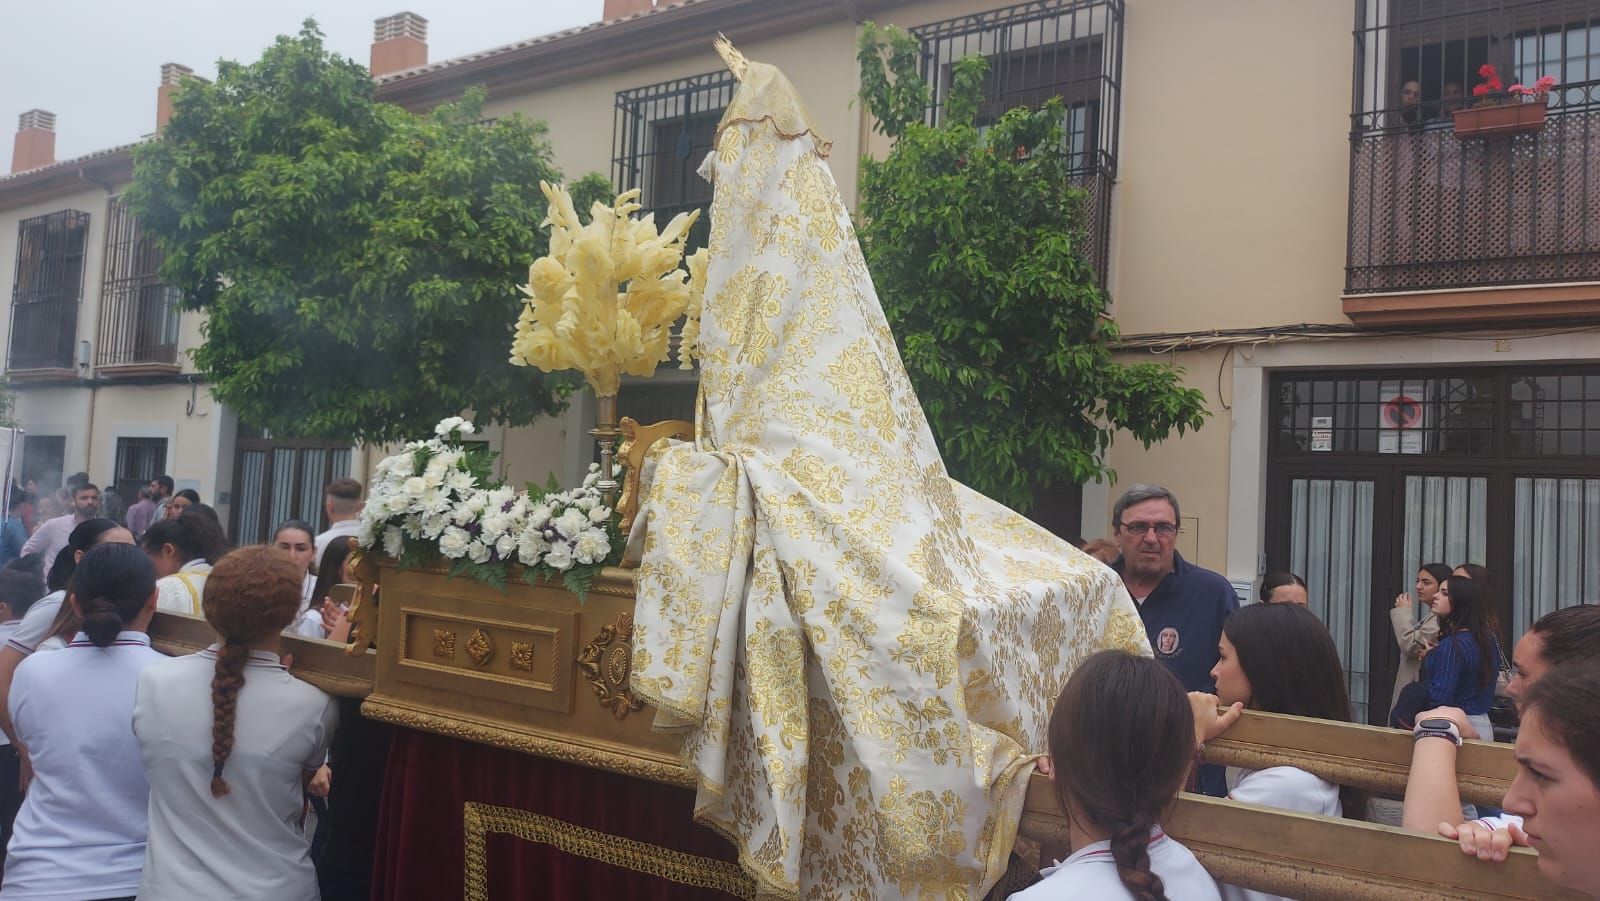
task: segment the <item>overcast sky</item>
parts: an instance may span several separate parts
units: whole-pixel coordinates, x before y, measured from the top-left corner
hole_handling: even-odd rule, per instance
[[[42,3],[0,2],[0,174],[9,172],[18,115],[36,107],[57,113],[57,160],[132,142],[153,131],[160,65],[169,61],[185,65],[212,79],[219,57],[250,63],[280,34],[295,33],[305,17],[315,17],[331,49],[367,64],[375,18],[409,10],[429,20],[429,61],[438,61],[600,20],[603,0],[50,0]]]

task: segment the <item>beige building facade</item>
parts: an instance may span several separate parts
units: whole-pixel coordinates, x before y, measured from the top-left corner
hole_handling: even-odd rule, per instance
[[[734,86],[709,44],[722,31],[749,56],[781,66],[806,98],[818,129],[833,142],[830,164],[847,201],[857,198],[858,159],[890,149],[857,102],[856,40],[866,19],[911,29],[924,46],[924,69],[936,86],[961,54],[984,53],[993,67],[980,117],[1057,95],[1066,102],[1068,140],[1094,215],[1087,244],[1124,338],[1123,359],[1172,361],[1206,395],[1212,416],[1201,431],[1147,449],[1124,439],[1109,452],[1117,482],[1085,485],[1038,515],[1084,538],[1110,534],[1113,499],[1128,483],[1162,482],[1183,500],[1183,554],[1226,575],[1249,600],[1265,569],[1292,569],[1309,581],[1312,605],[1340,642],[1357,701],[1379,718],[1395,662],[1386,611],[1422,562],[1489,565],[1508,642],[1543,611],[1600,597],[1600,189],[1600,0],[1333,0],[1327,3],[1262,0],[1043,0],[1015,5],[991,0],[688,0],[673,4],[610,0],[604,22],[451,60],[426,63],[426,22],[410,12],[379,21],[372,58],[379,98],[420,111],[483,84],[491,117],[516,113],[548,122],[557,166],[571,178],[599,170],[663,215],[706,204],[710,193],[693,175]],[[19,412],[31,434],[65,434],[64,467],[110,471],[119,441],[143,427],[189,449],[171,464],[236,503],[244,476],[238,425],[209,401],[203,384],[117,385],[91,365],[91,386],[48,378],[19,392]],[[580,397],[566,416],[528,428],[487,430],[512,479],[575,478],[588,460],[592,402]],[[101,210],[120,182],[93,171],[47,195],[17,188],[39,174],[0,179],[0,279],[17,272],[8,237],[23,219],[64,209]],[[1483,65],[1525,84],[1546,73],[1558,80],[1538,125],[1486,133],[1469,103]],[[665,367],[654,381],[624,387],[622,411],[645,421],[689,414],[694,376]],[[78,332],[95,322],[93,278],[84,290]],[[183,342],[198,340],[192,314],[183,315]],[[343,450],[343,464],[360,473],[364,455]],[[86,272],[104,269],[91,247]]]

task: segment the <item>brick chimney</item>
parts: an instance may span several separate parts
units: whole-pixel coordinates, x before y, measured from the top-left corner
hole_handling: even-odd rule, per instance
[[[193,70],[188,67],[174,63],[166,63],[161,66],[157,98],[157,131],[164,129],[172,115],[172,98],[178,87],[184,80],[193,77]]]
[[[660,5],[666,5],[669,0],[618,0],[604,0],[603,15],[602,21],[610,21],[653,9]]]
[[[411,12],[402,12],[375,20],[374,39],[371,50],[370,72],[374,76],[381,76],[425,65],[428,61],[427,34],[427,20]]]
[[[19,127],[15,139],[11,173],[17,173],[53,164],[55,160],[55,134],[56,114],[44,110],[34,109],[23,113],[19,118]]]

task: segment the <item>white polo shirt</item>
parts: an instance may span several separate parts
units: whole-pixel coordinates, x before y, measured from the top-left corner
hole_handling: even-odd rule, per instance
[[[1080,899],[1127,899],[1133,897],[1119,878],[1109,841],[1098,841],[1076,851],[1064,861],[1041,870],[1042,881],[1021,892],[1011,895],[1012,901],[1064,901]],[[1187,848],[1157,830],[1152,836],[1149,852],[1152,872],[1162,880],[1165,895],[1172,901],[1217,901],[1220,897],[1216,883]]]
[[[132,721],[150,781],[149,839],[138,896],[143,901],[186,901],[205,898],[270,898],[276,901],[314,901],[319,897],[315,871],[309,855],[309,839],[298,826],[303,806],[303,776],[323,763],[337,723],[337,706],[330,696],[290,675],[272,653],[252,651],[236,706],[233,750],[222,772],[231,792],[220,799],[212,796],[212,682],[218,645],[199,653],[167,660],[141,674]]]
[[[1227,767],[1226,782],[1229,789],[1229,798],[1236,801],[1336,818],[1342,816],[1342,806],[1339,795],[1339,786],[1301,769],[1283,766],[1255,770]],[[1222,893],[1226,901],[1269,901],[1283,897],[1223,884]]]
[[[26,656],[34,653],[49,635],[49,631],[64,601],[65,591],[59,590],[48,594],[31,605],[20,622],[6,640],[5,645],[18,651]]]
[[[8,705],[20,742],[28,748],[35,775],[17,817],[7,853],[0,899],[7,901],[72,901],[129,896],[139,887],[147,834],[148,782],[131,725],[135,686],[143,669],[167,659],[149,646],[147,634],[124,630],[108,648],[97,648],[81,633],[61,652],[30,656],[16,669]]]

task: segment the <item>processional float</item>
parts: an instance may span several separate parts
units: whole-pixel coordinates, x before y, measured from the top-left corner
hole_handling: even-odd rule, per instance
[[[949,478],[908,379],[816,130],[786,77],[717,43],[740,84],[701,171],[714,185],[708,249],[682,261],[690,216],[656,230],[627,193],[583,222],[562,190],[550,187],[551,249],[531,270],[512,359],[547,369],[580,368],[599,397],[601,463],[579,490],[526,495],[490,482],[483,458],[461,441],[471,425],[455,419],[381,464],[363,520],[354,656],[342,665],[308,642],[297,673],[338,693],[364,695],[363,714],[399,727],[388,763],[378,841],[375,898],[564,896],[981,899],[1004,879],[1020,835],[1056,839],[1065,829],[1047,782],[1032,774],[1054,700],[1076,663],[1104,647],[1150,653],[1138,616],[1118,577],[1040,527]],[[1499,868],[1460,860],[1454,844],[1397,830],[1184,796],[1169,826],[1220,879],[1302,897],[1553,897],[1524,853]],[[1252,714],[1207,752],[1213,761],[1258,766],[1286,758],[1335,780],[1394,792],[1410,750],[1386,730]],[[684,315],[680,357],[701,367],[695,421],[642,425],[615,417],[620,374],[649,375],[668,355],[671,326]],[[1510,752],[1485,746],[1469,751],[1468,797],[1504,790]],[[200,644],[193,627],[171,618],[157,629],[172,650]]]

